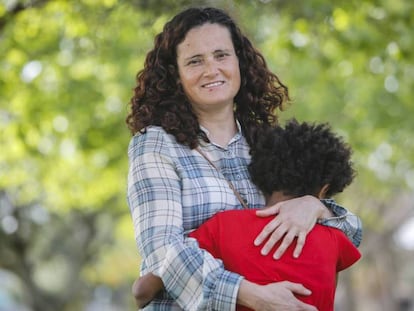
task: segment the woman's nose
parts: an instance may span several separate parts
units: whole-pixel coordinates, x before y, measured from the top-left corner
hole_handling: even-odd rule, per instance
[[[217,74],[218,72],[218,66],[217,62],[216,62],[212,60],[208,60],[210,61],[206,61],[205,66],[204,74],[207,76],[213,76]]]

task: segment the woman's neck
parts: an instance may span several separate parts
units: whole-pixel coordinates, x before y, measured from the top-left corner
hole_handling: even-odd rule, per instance
[[[222,147],[226,147],[230,141],[234,136],[237,132],[237,127],[233,112],[231,113],[215,115],[199,116],[199,124],[208,130],[208,138],[214,143]]]

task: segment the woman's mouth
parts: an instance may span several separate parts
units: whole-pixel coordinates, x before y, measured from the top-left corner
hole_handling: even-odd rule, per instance
[[[224,81],[214,81],[216,82],[209,83],[202,85],[202,87],[207,88],[211,88],[219,86],[224,84]]]

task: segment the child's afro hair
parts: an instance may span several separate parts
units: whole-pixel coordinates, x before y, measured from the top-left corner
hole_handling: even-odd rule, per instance
[[[251,162],[248,169],[253,182],[266,196],[275,191],[281,191],[285,194],[296,197],[306,195],[317,195],[325,184],[330,184],[325,197],[330,197],[340,192],[351,183],[355,175],[351,160],[352,149],[339,137],[332,132],[328,124],[319,124],[299,123],[295,120],[289,120],[283,128],[279,126],[273,127],[257,135],[257,140],[251,151]]]

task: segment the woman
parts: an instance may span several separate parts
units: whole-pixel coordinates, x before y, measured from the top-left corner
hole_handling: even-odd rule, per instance
[[[199,248],[195,241],[186,235],[220,210],[239,209],[246,203],[250,209],[264,207],[264,198],[250,180],[247,168],[250,159],[249,147],[261,130],[277,122],[276,109],[281,109],[288,98],[288,90],[267,67],[264,59],[225,12],[212,8],[193,8],[184,11],[173,18],[155,38],[155,47],[148,53],[143,70],[138,73],[135,93],[131,101],[131,111],[127,118],[127,124],[134,135],[129,146],[130,169],[128,179],[128,201],[133,219],[138,247],[142,258],[141,274],[152,273],[161,278],[166,290],[147,306],[145,310],[194,310],[198,309],[233,310],[236,303],[257,310],[317,310],[295,298],[294,294],[309,295],[309,291],[301,285],[285,281],[262,286],[247,281],[237,274],[224,270],[221,263]],[[314,197],[306,196],[288,201],[257,213],[263,216],[279,213],[278,217],[268,225],[256,239],[255,244],[260,245],[266,240],[261,253],[268,254],[276,241],[283,237],[283,242],[274,255],[277,259],[297,236],[295,256],[299,255],[307,234],[318,219],[337,216],[333,222],[359,244],[361,227],[359,222],[354,223],[345,215],[347,211],[334,204],[330,210]]]

